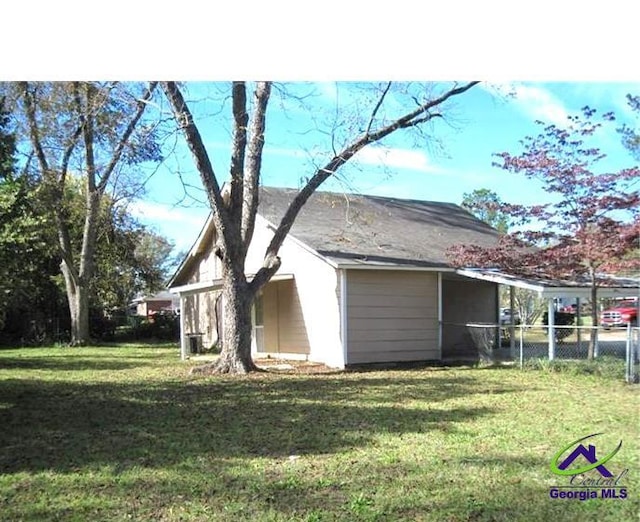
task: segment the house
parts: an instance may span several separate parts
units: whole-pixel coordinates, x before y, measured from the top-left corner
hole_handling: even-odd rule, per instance
[[[139,296],[132,301],[130,305],[133,315],[148,317],[160,312],[177,312],[179,305],[179,300],[176,295],[168,291],[162,291],[155,294]]]
[[[496,231],[455,204],[352,194],[317,192],[307,201],[280,250],[281,267],[255,301],[253,317],[253,355],[304,359],[340,368],[358,364],[452,359],[477,355],[465,324],[470,323],[498,323],[498,284],[462,275],[449,265],[445,253],[448,247],[458,244],[494,245],[498,237]],[[205,347],[214,345],[223,337],[220,260],[213,253],[216,233],[210,216],[196,242],[169,283],[170,290],[180,296],[182,352],[185,357],[190,338],[197,337]],[[282,215],[297,192],[292,189],[262,187],[253,239],[246,259],[246,272],[250,277],[262,264],[264,252]]]

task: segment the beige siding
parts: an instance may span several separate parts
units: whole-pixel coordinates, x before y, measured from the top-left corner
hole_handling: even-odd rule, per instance
[[[309,354],[309,341],[301,305],[294,280],[286,280],[268,283],[263,291],[265,352],[270,353]]]
[[[203,256],[199,264],[199,270],[198,281],[204,281],[216,279],[221,277],[220,262],[219,258],[214,254],[212,250],[208,250]]]
[[[276,283],[273,282],[266,285],[263,291],[263,300],[264,342],[264,350],[268,353],[279,353],[279,334],[278,293],[276,287]]]
[[[277,289],[279,324],[279,347],[280,351],[288,353],[298,353],[309,354],[309,348],[308,338],[300,301],[295,283],[292,279],[275,283],[276,291]]]
[[[372,270],[349,270],[347,277],[348,353],[347,364],[438,359],[439,355],[438,344],[438,307],[437,274],[429,272],[392,271]]]
[[[186,334],[201,334],[203,347],[208,348],[212,347],[217,341],[215,305],[218,292],[204,292],[199,294],[189,296],[185,298],[185,309],[180,311],[184,316],[186,328]]]

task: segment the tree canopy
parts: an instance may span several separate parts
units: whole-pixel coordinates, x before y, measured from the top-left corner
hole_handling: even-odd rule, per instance
[[[2,90],[10,101],[18,149],[24,156],[24,174],[37,189],[39,204],[45,209],[56,232],[57,249],[61,259],[60,270],[64,278],[71,323],[72,344],[85,344],[89,339],[89,297],[96,273],[97,225],[104,195],[108,193],[113,197],[127,197],[137,192],[138,186],[132,176],[136,166],[149,161],[160,161],[161,155],[156,133],[157,122],[142,119],[157,85],[113,82],[14,82],[2,84]],[[84,204],[76,208],[69,208],[69,184],[80,178]],[[75,213],[81,213],[81,232],[79,239],[73,228],[79,223],[69,216]]]
[[[640,160],[640,132],[637,128],[627,124],[625,124],[617,130],[621,135],[623,144],[630,152],[636,160]],[[627,94],[627,102],[631,110],[638,116],[640,116],[640,95]]]
[[[502,208],[504,204],[496,192],[486,188],[481,188],[468,193],[463,194],[463,198],[461,206],[469,211],[479,219],[493,227],[500,232],[506,233],[509,226],[509,217]]]
[[[599,167],[606,154],[591,144],[591,140],[601,128],[614,120],[613,114],[607,113],[599,117],[596,110],[585,106],[581,115],[571,117],[567,126],[547,125],[538,121],[543,131],[536,136],[526,138],[522,141],[523,151],[516,155],[506,152],[497,154],[498,166],[508,172],[539,181],[548,194],[555,197],[553,202],[536,205],[504,204],[501,209],[510,214],[519,228],[502,237],[497,247],[485,248],[472,245],[461,245],[449,252],[452,262],[460,266],[489,267],[501,268],[515,274],[569,280],[587,281],[591,284],[592,316],[593,324],[597,324],[597,288],[607,280],[607,274],[617,274],[640,268],[640,259],[627,254],[637,247],[640,236],[640,191],[638,187],[640,170],[636,165],[610,172]],[[596,332],[593,331],[589,352],[592,357]]]
[[[517,155],[505,152],[497,154],[499,166],[506,171],[540,181],[548,194],[556,196],[555,202],[535,205],[504,204],[501,208],[510,215],[519,229],[505,236],[499,246],[494,249],[457,247],[454,257],[460,265],[497,266],[525,274],[542,273],[550,277],[573,278],[584,276],[597,281],[601,272],[613,273],[637,267],[639,260],[626,258],[626,253],[636,245],[640,223],[640,192],[637,187],[640,169],[634,166],[611,172],[598,170],[599,164],[606,156],[600,149],[590,146],[589,140],[604,124],[613,120],[613,114],[605,114],[599,119],[595,110],[585,107],[581,116],[572,116],[567,127],[539,124],[544,128],[539,135],[522,140],[523,152]]]
[[[36,343],[46,340],[66,341],[70,339],[70,323],[64,281],[59,269],[60,257],[57,245],[57,231],[46,205],[42,203],[41,191],[37,185],[26,184],[22,189],[24,193],[20,206],[13,205],[10,213],[0,212],[0,290],[5,299],[0,303],[0,341],[9,342]],[[90,324],[92,336],[101,336],[100,326],[113,314],[123,314],[134,297],[139,294],[151,294],[163,288],[168,278],[173,261],[173,244],[161,235],[137,222],[123,205],[117,205],[110,197],[104,197],[97,218],[96,250],[94,257],[96,272],[88,292],[89,311],[94,324]],[[79,179],[67,185],[65,200],[67,226],[72,244],[81,244],[83,231],[85,195]],[[8,184],[0,180],[0,208],[4,210],[2,195],[8,189]],[[19,183],[25,183],[25,177],[18,177]]]

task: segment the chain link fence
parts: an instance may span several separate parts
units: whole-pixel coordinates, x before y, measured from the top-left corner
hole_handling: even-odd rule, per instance
[[[502,326],[494,324],[467,323],[465,327],[468,333],[468,337],[479,360],[487,362],[517,361],[521,367],[530,366],[547,361],[563,361],[567,363],[590,360],[590,354],[594,360],[612,368],[614,373],[629,382],[639,383],[640,367],[640,327],[615,328],[607,329],[601,327],[579,326],[552,326],[553,336],[548,326],[538,325],[526,325]]]

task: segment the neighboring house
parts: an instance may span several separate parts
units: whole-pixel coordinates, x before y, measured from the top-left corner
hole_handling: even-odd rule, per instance
[[[133,300],[131,304],[134,315],[148,317],[160,312],[177,312],[179,309],[179,299],[175,294],[168,291],[162,291],[155,294],[147,296],[141,296]]]
[[[263,289],[254,306],[253,355],[308,359],[335,367],[366,363],[437,360],[476,356],[466,323],[498,323],[498,284],[463,276],[448,264],[445,250],[456,244],[494,245],[499,237],[496,231],[455,204],[348,194],[316,192],[303,208],[279,252],[282,263],[276,275]],[[198,336],[205,347],[215,345],[222,336],[221,265],[212,251],[216,233],[210,216],[196,242],[169,284],[171,291],[180,295],[182,346],[184,356],[189,336]],[[280,219],[297,191],[292,189],[262,188],[255,230],[246,261],[246,274],[254,274],[262,264],[264,252]]]

